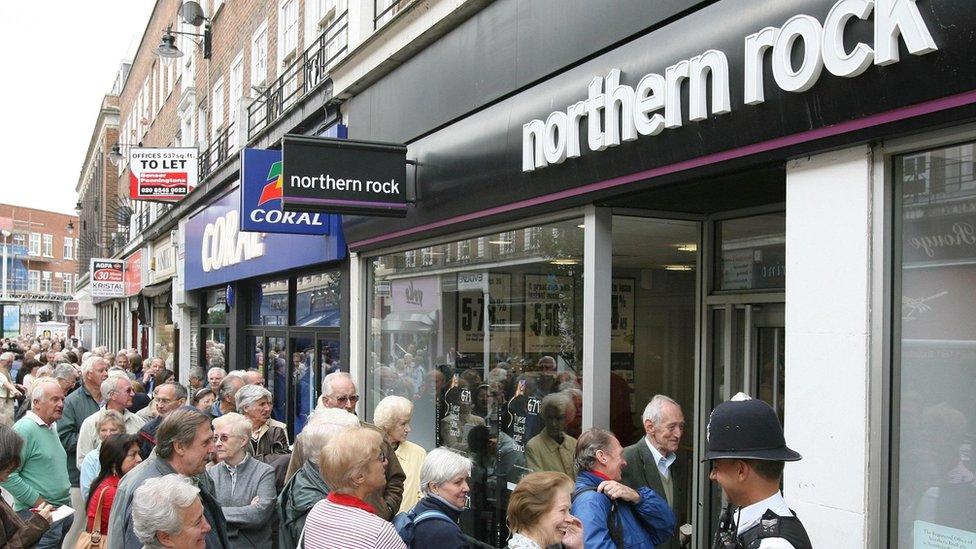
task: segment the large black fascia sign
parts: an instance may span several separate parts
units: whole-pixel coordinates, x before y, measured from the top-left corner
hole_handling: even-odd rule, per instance
[[[369,216],[402,217],[406,216],[406,145],[398,144],[303,136],[285,135],[282,141],[283,180],[282,189],[283,209],[287,211],[306,211]]]

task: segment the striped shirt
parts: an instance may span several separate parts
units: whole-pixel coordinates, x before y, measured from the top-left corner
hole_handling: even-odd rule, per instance
[[[303,533],[305,549],[408,549],[391,523],[368,511],[368,504],[348,495],[331,493],[327,498],[316,503],[308,513]]]

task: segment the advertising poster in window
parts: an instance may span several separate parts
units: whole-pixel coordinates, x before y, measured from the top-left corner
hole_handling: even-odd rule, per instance
[[[525,275],[525,300],[524,339],[525,353],[559,353],[565,338],[572,339],[573,323],[574,286],[572,277],[551,274],[549,275]]]
[[[616,371],[623,370],[632,371],[634,363],[635,313],[635,280],[628,278],[612,278],[611,305],[611,368]]]
[[[20,306],[8,304],[2,306],[3,314],[3,337],[8,338],[16,337],[20,335]]]
[[[518,334],[513,331],[510,302],[511,294],[511,275],[506,273],[458,273],[458,350],[462,353],[484,353],[485,327],[489,330],[491,351],[495,353],[516,353]],[[487,281],[487,291],[489,323],[485,324],[484,317],[485,281]]]

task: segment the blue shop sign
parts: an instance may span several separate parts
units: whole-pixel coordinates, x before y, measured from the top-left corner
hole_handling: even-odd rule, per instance
[[[244,149],[241,153],[241,203],[240,230],[245,231],[296,234],[327,235],[332,224],[328,213],[283,211],[282,206],[282,150]]]
[[[185,263],[185,289],[192,290],[325,262],[343,259],[346,254],[346,244],[342,234],[340,217],[335,215],[322,216],[327,226],[327,235],[279,234],[240,231],[241,189],[236,187],[188,220],[185,227],[186,250]]]

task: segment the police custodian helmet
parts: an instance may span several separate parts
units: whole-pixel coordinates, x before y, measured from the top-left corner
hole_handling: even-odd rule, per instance
[[[703,461],[727,458],[778,461],[796,461],[801,459],[801,455],[786,446],[783,430],[776,414],[772,407],[762,400],[753,399],[740,392],[732,399],[717,406],[710,415],[706,433],[708,444],[708,450]]]

